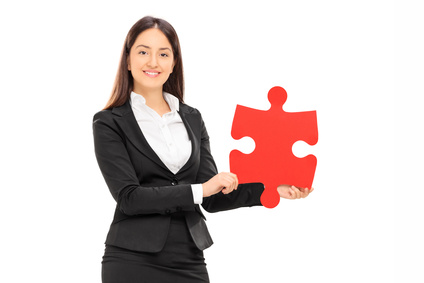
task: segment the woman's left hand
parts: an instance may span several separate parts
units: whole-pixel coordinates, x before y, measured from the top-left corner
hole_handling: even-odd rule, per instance
[[[292,199],[299,199],[307,197],[314,189],[312,187],[311,189],[305,188],[298,188],[294,186],[285,185],[282,185],[278,186],[277,190],[281,198]]]

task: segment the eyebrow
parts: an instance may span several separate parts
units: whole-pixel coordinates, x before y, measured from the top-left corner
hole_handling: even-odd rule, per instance
[[[141,47],[148,48],[146,49],[150,49],[152,48],[146,45],[141,44],[137,46],[136,47],[136,48]],[[169,49],[167,50],[172,51],[170,48],[166,47],[161,47],[163,48],[159,48],[159,50],[164,50]]]

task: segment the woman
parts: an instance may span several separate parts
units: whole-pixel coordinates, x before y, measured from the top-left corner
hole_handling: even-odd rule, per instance
[[[213,212],[260,205],[260,197],[264,189],[261,183],[238,184],[237,176],[228,172],[218,173],[210,151],[208,134],[199,111],[183,103],[183,90],[184,86],[182,60],[178,37],[172,26],[164,20],[145,16],[131,28],[126,38],[112,94],[104,110],[94,114],[93,127],[96,157],[103,176],[117,204],[113,221],[106,239],[106,247],[102,265],[102,282],[150,282],[209,282],[202,251],[213,244],[205,223],[205,218],[200,209],[200,203],[206,211]],[[282,198],[294,199],[306,197],[311,191],[283,185],[277,188]]]

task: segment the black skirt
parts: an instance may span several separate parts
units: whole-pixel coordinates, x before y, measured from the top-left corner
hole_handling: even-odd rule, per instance
[[[102,263],[102,283],[165,283],[169,282],[176,283],[196,283],[209,282],[209,279],[203,254],[203,251],[199,250],[193,241],[186,224],[185,219],[183,214],[175,214],[172,218],[166,243],[162,251],[158,253],[153,253],[139,252],[108,245],[106,245],[105,252]]]

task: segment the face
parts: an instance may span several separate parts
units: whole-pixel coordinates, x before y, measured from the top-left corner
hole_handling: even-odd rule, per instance
[[[134,85],[133,92],[140,94],[146,94],[152,91],[162,91],[163,85],[167,80],[170,74],[172,73],[174,65],[174,59],[171,45],[166,37],[159,29],[152,28],[146,30],[139,34],[129,53],[128,68],[131,72],[134,80]]]

